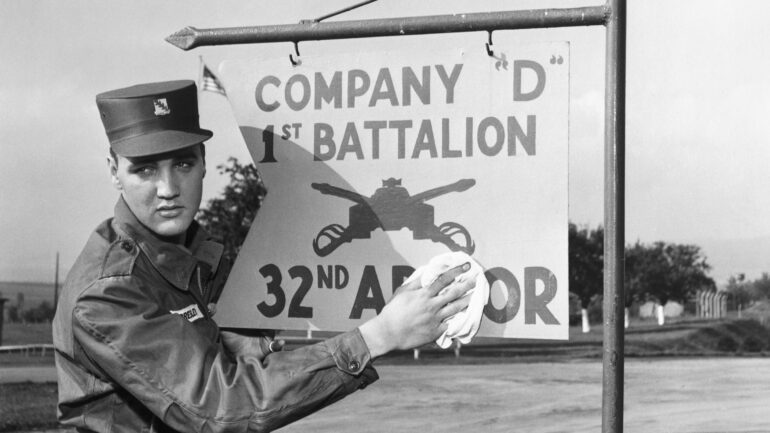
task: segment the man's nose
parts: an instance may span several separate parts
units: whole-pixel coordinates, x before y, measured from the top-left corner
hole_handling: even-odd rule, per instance
[[[178,180],[172,171],[173,170],[161,170],[159,176],[157,183],[157,195],[159,198],[168,199],[173,198],[179,195],[179,189]]]

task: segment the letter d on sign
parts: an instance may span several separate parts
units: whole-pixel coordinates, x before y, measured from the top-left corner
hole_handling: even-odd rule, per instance
[[[544,68],[537,62],[530,60],[514,60],[513,75],[514,82],[513,91],[513,101],[530,101],[539,97],[542,93],[544,89],[546,80],[546,76]],[[526,93],[522,89],[522,75],[525,68],[533,71],[536,75],[536,84],[532,90]]]

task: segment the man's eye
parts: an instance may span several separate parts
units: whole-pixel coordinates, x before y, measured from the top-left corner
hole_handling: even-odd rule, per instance
[[[184,169],[189,169],[193,167],[194,165],[194,163],[190,161],[180,161],[175,165],[179,168]]]
[[[139,166],[141,167],[136,167],[132,172],[144,176],[152,174],[154,171],[154,167],[148,166]]]

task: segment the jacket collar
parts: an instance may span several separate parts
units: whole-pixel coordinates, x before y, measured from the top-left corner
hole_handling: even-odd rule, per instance
[[[211,240],[209,236],[194,220],[187,232],[187,242],[184,246],[162,240],[139,221],[121,196],[115,206],[114,217],[115,225],[137,244],[140,249],[147,257],[155,269],[167,280],[176,287],[183,290],[189,290],[191,278],[198,262],[206,263],[213,273],[217,270],[223,251],[223,246]]]

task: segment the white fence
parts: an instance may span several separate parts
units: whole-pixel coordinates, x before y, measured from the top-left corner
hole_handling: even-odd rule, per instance
[[[20,353],[26,356],[38,356],[43,357],[49,353],[53,353],[55,347],[51,344],[30,344],[28,345],[14,345],[0,346],[0,354],[11,353]]]

